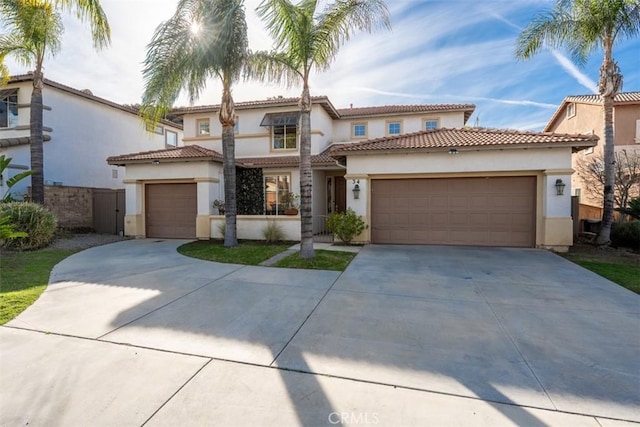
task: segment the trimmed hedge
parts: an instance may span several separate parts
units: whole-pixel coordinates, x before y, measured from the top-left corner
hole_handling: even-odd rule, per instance
[[[9,203],[0,203],[0,216],[5,216],[9,218],[9,223],[12,224],[14,231],[27,233],[27,237],[6,239],[1,241],[1,246],[9,250],[26,251],[39,249],[49,245],[53,239],[57,224],[57,220],[53,214],[41,205],[29,202],[11,202]]]
[[[611,236],[612,246],[617,247],[623,247],[630,248],[636,251],[640,251],[640,221],[632,221],[630,222],[613,222],[611,230]]]

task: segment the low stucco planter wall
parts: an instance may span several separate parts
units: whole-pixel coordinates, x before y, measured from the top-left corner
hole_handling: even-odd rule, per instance
[[[236,217],[237,225],[237,236],[239,239],[256,240],[264,240],[264,235],[263,231],[269,223],[274,222],[278,224],[282,229],[285,235],[285,240],[300,241],[300,216],[291,216],[281,215],[277,216],[253,215],[240,215]],[[213,215],[209,217],[210,227],[210,238],[223,238],[222,234],[220,230],[220,226],[225,223],[225,217],[221,215]]]

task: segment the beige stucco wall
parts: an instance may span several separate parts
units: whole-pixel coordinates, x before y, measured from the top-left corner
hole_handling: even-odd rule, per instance
[[[238,239],[264,240],[264,229],[270,223],[276,223],[282,230],[286,240],[299,241],[301,233],[300,220],[300,216],[289,216],[283,215],[279,216],[243,215],[236,218],[237,235]],[[220,232],[220,225],[225,223],[225,216],[214,215],[209,217],[210,225],[210,237],[218,239],[225,237]]]
[[[584,150],[572,155],[572,166],[574,170],[578,170],[580,162],[588,162],[595,156],[602,156],[604,144],[604,123],[603,110],[601,105],[576,103],[576,114],[572,117],[567,117],[565,109],[550,129],[553,132],[575,134],[596,134],[599,138],[598,145],[592,150]],[[640,150],[640,143],[636,142],[636,121],[640,120],[640,105],[614,105],[614,128],[615,146],[616,152],[623,149],[630,150]],[[580,203],[596,206],[602,206],[602,195],[600,189],[590,188],[580,177],[576,172],[572,177],[572,189],[580,189],[581,195]]]
[[[370,118],[346,118],[339,120],[333,121],[333,142],[357,142],[359,139],[352,139],[351,134],[351,127],[353,123],[366,123],[368,134],[366,139],[378,138],[387,136],[386,129],[386,125],[388,121],[401,121],[402,125],[402,133],[409,133],[419,131],[423,129],[423,119],[439,120],[439,128],[460,128],[464,127],[464,112],[460,112],[428,113],[424,112],[417,114],[398,115]]]

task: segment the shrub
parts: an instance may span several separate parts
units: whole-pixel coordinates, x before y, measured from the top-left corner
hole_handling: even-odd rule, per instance
[[[262,229],[263,236],[265,239],[266,243],[274,243],[283,241],[285,238],[285,234],[281,226],[277,222],[273,221],[268,221],[266,226]]]
[[[218,230],[221,235],[221,237],[224,241],[226,233],[226,222],[221,222],[221,223],[217,225]]]
[[[330,215],[327,221],[327,228],[332,232],[346,245],[350,244],[354,237],[355,237],[362,233],[368,227],[361,217],[356,214],[350,207],[345,212],[339,213],[334,213]]]
[[[617,208],[616,211],[626,214],[636,219],[640,219],[640,197],[636,197],[638,198],[631,199],[628,203],[628,207],[624,208]]]
[[[56,230],[56,226],[57,222],[55,216],[48,210],[39,204],[28,202],[12,202],[8,203],[0,204],[0,216],[7,216],[15,231],[27,233],[27,236],[22,238],[9,238],[2,241],[2,246],[7,249],[20,251],[27,250],[33,250],[45,247],[52,241]]]
[[[630,222],[617,222],[612,224],[611,235],[612,246],[619,247],[625,247],[630,248],[636,251],[640,251],[640,221],[632,221]]]

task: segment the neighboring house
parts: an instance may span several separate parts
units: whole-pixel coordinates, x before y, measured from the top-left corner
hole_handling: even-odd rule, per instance
[[[44,159],[45,203],[56,212],[62,225],[72,227],[91,226],[92,209],[94,189],[123,189],[124,169],[105,164],[104,158],[123,152],[159,149],[181,145],[183,126],[163,120],[152,132],[147,132],[135,109],[117,104],[91,94],[89,90],[78,90],[46,79],[43,87]],[[32,89],[32,74],[12,76],[7,85],[0,88],[0,153],[12,158],[9,175],[2,178],[1,183],[22,170],[30,169],[30,101]],[[11,189],[18,199],[29,192],[30,180],[26,179]]]
[[[576,171],[582,161],[588,160],[594,156],[602,156],[604,144],[604,125],[603,108],[600,95],[589,95],[569,96],[565,98],[548,123],[544,130],[546,132],[591,134],[599,136],[598,146],[575,153],[572,157],[572,166]],[[615,98],[613,112],[615,151],[619,152],[623,150],[640,153],[640,92],[619,93]],[[603,201],[602,189],[590,188],[576,172],[572,177],[572,183],[573,195],[579,197],[581,204],[597,207],[602,207]]]
[[[323,234],[326,215],[350,207],[363,216],[370,228],[357,238],[360,242],[535,247],[565,249],[572,244],[572,224],[569,195],[557,196],[556,181],[570,184],[572,151],[594,147],[598,137],[579,135],[558,135],[463,128],[476,107],[472,105],[400,105],[376,107],[336,109],[326,97],[313,97],[311,117],[314,234]],[[220,125],[217,118],[218,105],[182,109],[185,136],[183,148],[119,155],[107,159],[110,165],[126,166],[127,211],[124,231],[130,236],[208,238],[221,236],[218,227],[224,220],[211,203],[223,197]],[[299,216],[282,215],[286,193],[299,193],[299,139],[297,99],[277,98],[236,104],[236,157],[239,170],[254,169],[261,174],[256,194],[261,205],[261,211],[238,217],[238,238],[262,239],[261,229],[270,221],[278,222],[291,240],[300,239]]]

